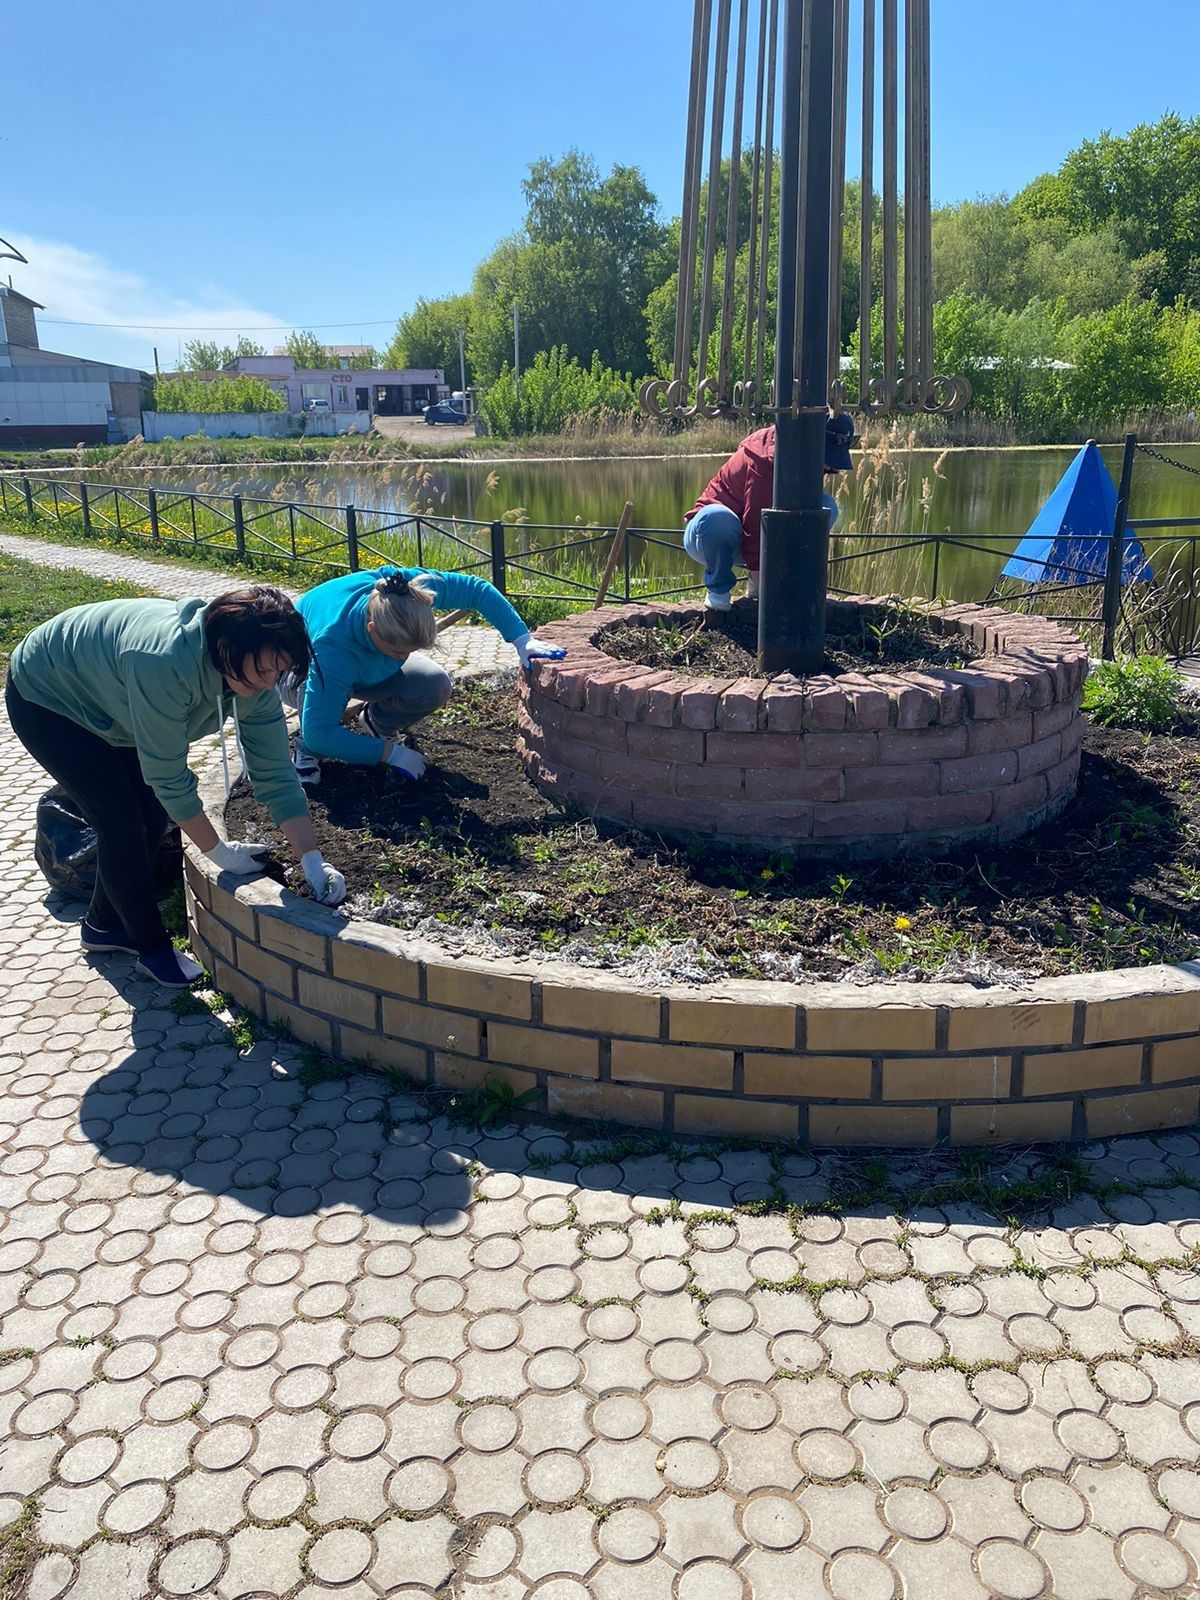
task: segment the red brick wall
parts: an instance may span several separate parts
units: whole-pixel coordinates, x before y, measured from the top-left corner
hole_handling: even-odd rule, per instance
[[[964,632],[987,653],[964,669],[855,676],[726,680],[694,678],[614,659],[603,650],[603,631],[619,622],[647,623],[651,616],[694,625],[704,614],[694,606],[627,607],[583,614],[541,629],[539,635],[569,647],[565,661],[539,663],[521,685],[519,748],[530,776],[542,789],[614,821],[836,857],[932,852],[975,841],[1001,842],[1016,837],[1062,809],[1075,793],[1083,726],[1079,703],[1088,660],[1081,642],[1052,621],[971,605],[922,606],[936,632]],[[830,608],[869,606],[864,596]]]

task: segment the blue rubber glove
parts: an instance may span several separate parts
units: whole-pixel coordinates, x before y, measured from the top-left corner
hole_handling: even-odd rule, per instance
[[[569,651],[564,647],[550,644],[534,639],[531,633],[527,631],[511,642],[517,652],[522,668],[528,671],[532,660],[560,660],[565,658]]]

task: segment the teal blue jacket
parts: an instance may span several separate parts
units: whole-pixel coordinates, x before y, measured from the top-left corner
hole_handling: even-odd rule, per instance
[[[518,613],[494,586],[477,576],[412,567],[385,566],[329,580],[302,595],[296,604],[309,630],[315,660],[306,682],[301,722],[301,739],[313,754],[349,763],[372,765],[381,762],[386,741],[355,733],[341,725],[342,714],[353,695],[369,698],[371,689],[396,676],[403,664],[385,655],[372,643],[366,628],[367,605],[376,580],[399,570],[408,578],[425,577],[438,610],[475,610],[510,642],[528,630]]]
[[[186,822],[202,813],[196,778],[187,765],[189,744],[220,729],[232,708],[256,795],[278,824],[307,813],[307,802],[290,761],[286,722],[277,690],[235,697],[210,658],[204,634],[205,601],[143,598],[100,602],[68,609],[36,628],[19,643],[9,663],[15,687],[25,699],[74,722],[114,746],[136,748],[142,774],[174,822]]]

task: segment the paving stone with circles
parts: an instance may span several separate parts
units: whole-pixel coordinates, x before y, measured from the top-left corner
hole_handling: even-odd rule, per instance
[[[6,1354],[0,1384],[12,1448],[0,1466],[0,1521],[14,1522],[34,1495],[55,1548],[34,1561],[30,1596],[346,1595],[398,1592],[401,1600],[458,1588],[494,1600],[809,1600],[913,1600],[913,1592],[1065,1600],[1190,1594],[1200,1540],[1200,1364],[1179,1331],[1198,1337],[1196,1275],[1179,1266],[1200,1243],[1200,1225],[1181,1215],[1176,1173],[1199,1170],[1200,1141],[1190,1132],[1096,1142],[1083,1156],[1111,1188],[1103,1205],[1087,1191],[1016,1228],[970,1208],[821,1211],[837,1193],[840,1157],[702,1148],[577,1165],[561,1132],[453,1128],[372,1074],[301,1085],[295,1045],[268,1040],[239,1056],[221,1018],[179,1016],[151,992],[127,1000],[127,958],[79,959],[77,929],[48,915],[24,839],[44,777],[0,731],[0,846],[14,873],[0,940],[0,1165],[7,1211],[0,1263]],[[888,1158],[889,1181],[922,1189],[925,1157]],[[224,584],[193,569],[167,578],[143,562],[154,582]],[[803,1208],[795,1226],[772,1209],[777,1191]],[[802,1272],[825,1292],[777,1288]],[[80,550],[115,573],[126,557]]]

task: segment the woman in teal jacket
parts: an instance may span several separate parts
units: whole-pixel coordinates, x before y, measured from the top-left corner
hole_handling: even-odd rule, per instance
[[[30,632],[13,653],[5,695],[11,724],[26,749],[71,795],[98,836],[96,888],[81,933],[85,952],[132,952],[142,972],[171,987],[186,987],[203,969],[169,942],[155,901],[153,860],[171,821],[222,870],[242,876],[260,871],[266,846],[222,841],[203,809],[187,759],[190,742],[221,729],[231,709],[249,778],[296,854],[315,898],[334,905],[344,897],[344,879],[319,855],[304,793],[288,759],[287,729],[276,685],[283,672],[307,673],[311,652],[304,622],[289,599],[278,589],[258,585],[204,600],[140,599],[104,602],[69,609]]]
[[[473,575],[386,566],[329,580],[301,596],[297,604],[311,640],[316,671],[307,679],[292,673],[281,684],[282,699],[301,715],[294,762],[300,781],[310,787],[319,782],[321,757],[362,765],[387,764],[408,779],[419,779],[426,769],[423,757],[399,738],[401,731],[447,702],[453,690],[451,677],[438,663],[423,653],[437,641],[435,609],[477,611],[513,645],[524,669],[535,659],[562,659],[565,649],[535,641],[516,610],[493,585]],[[367,702],[355,729],[341,726],[346,706],[354,697]]]

